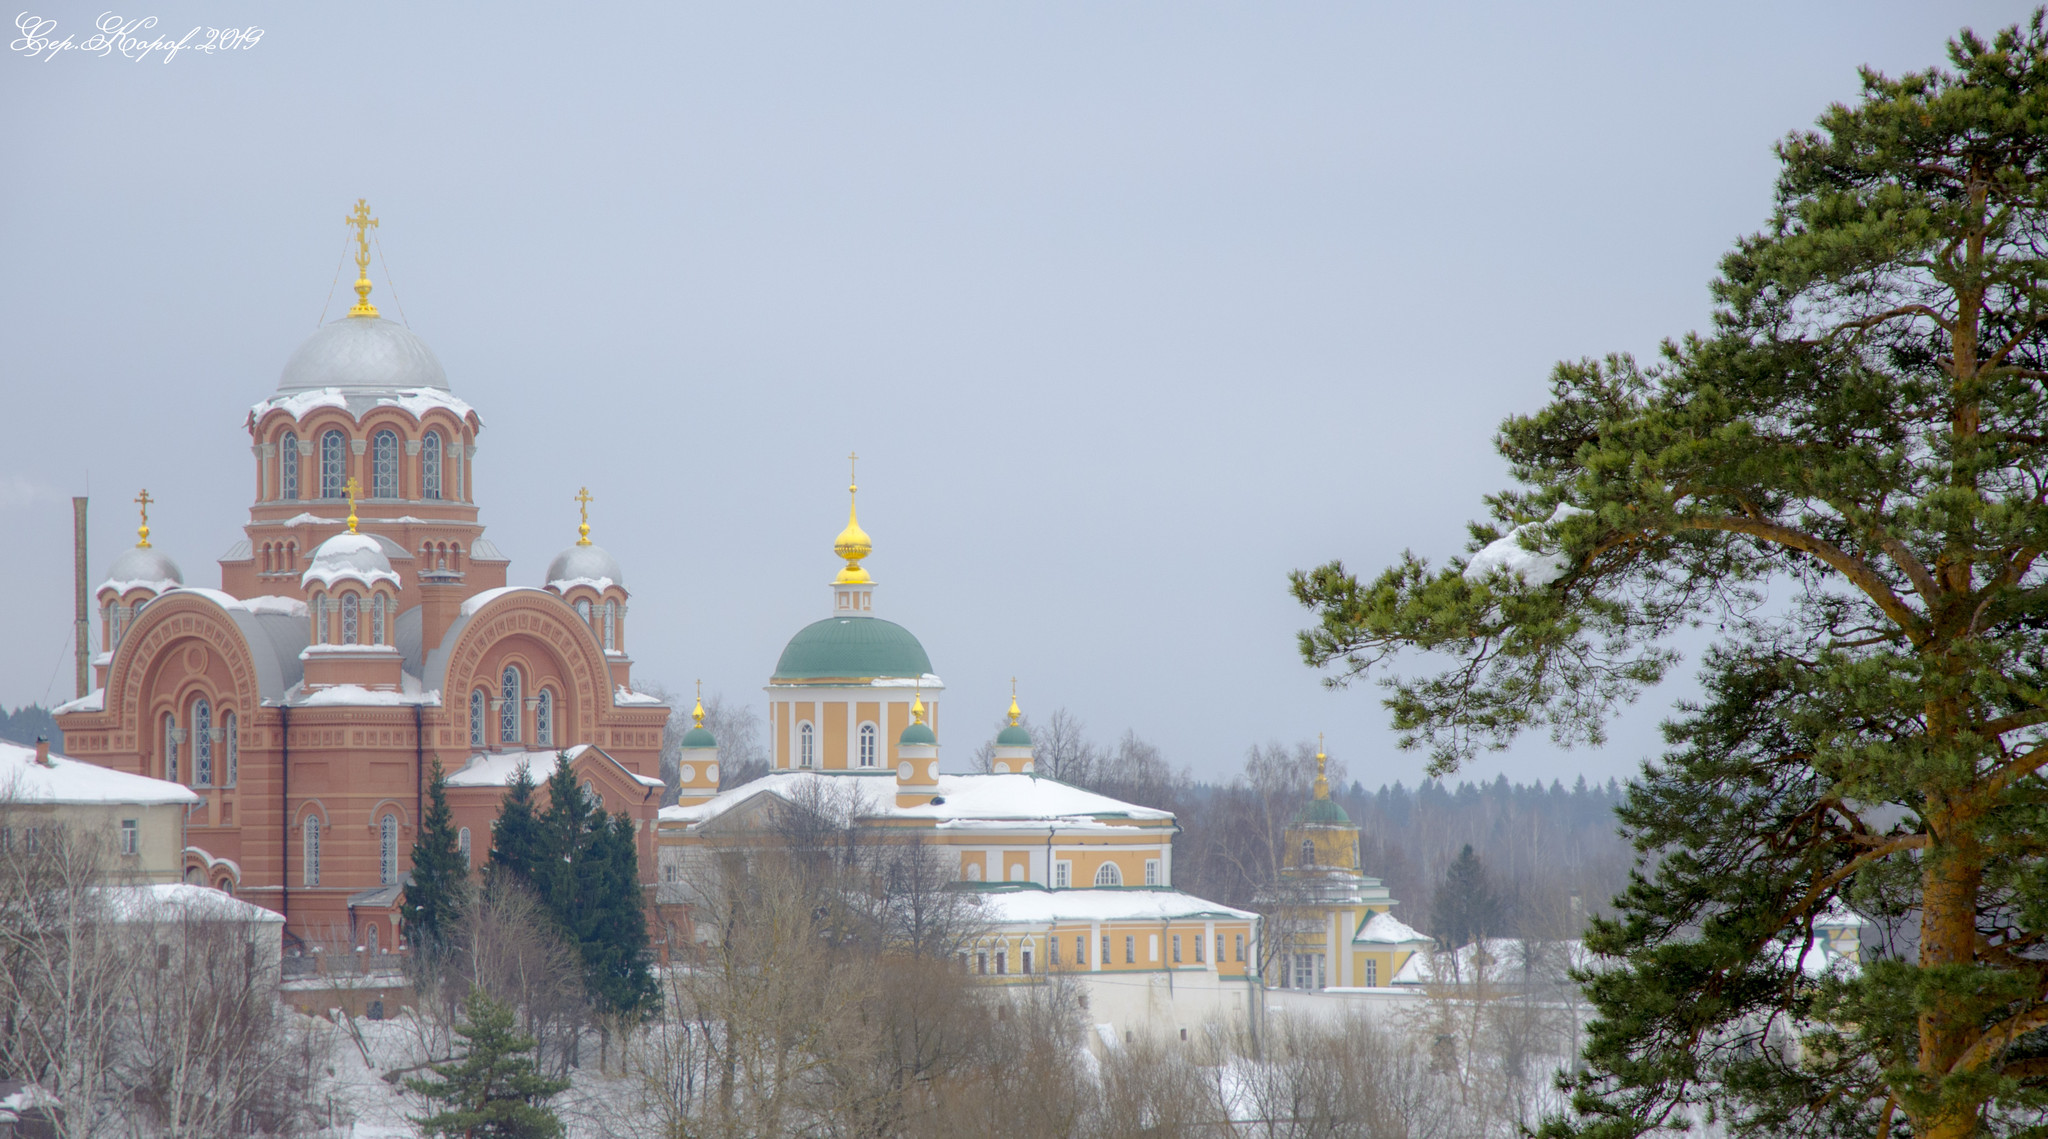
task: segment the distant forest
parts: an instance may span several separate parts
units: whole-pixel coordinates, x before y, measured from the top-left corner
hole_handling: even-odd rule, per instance
[[[49,739],[53,750],[63,751],[62,736],[49,709],[38,704],[19,707],[9,712],[0,707],[0,740],[32,745],[39,736]]]

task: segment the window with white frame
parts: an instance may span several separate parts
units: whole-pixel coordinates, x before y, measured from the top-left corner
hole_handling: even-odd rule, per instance
[[[858,766],[862,768],[873,768],[877,765],[879,729],[873,722],[860,724],[857,735],[857,756]]]
[[[300,497],[299,478],[300,451],[298,438],[295,433],[287,431],[278,438],[279,486],[279,497],[283,500],[295,500]]]
[[[1098,887],[1114,887],[1122,885],[1121,873],[1118,867],[1113,863],[1105,862],[1099,867],[1094,879],[1094,885]]]
[[[330,430],[322,435],[320,442],[320,498],[325,499],[344,498],[347,478],[346,459],[347,441],[344,433],[339,430]]]
[[[373,921],[367,925],[366,948],[368,954],[374,955],[380,953],[379,936],[379,925]]]
[[[356,644],[359,639],[359,611],[360,605],[358,595],[346,592],[341,599],[341,627],[339,641],[345,644]]]
[[[1145,863],[1145,885],[1150,886],[1160,886],[1160,861],[1156,859],[1148,859]]]
[[[372,448],[372,467],[371,496],[375,498],[400,498],[399,481],[399,442],[397,434],[390,430],[382,430],[373,435]]]
[[[469,704],[470,713],[469,742],[472,747],[482,747],[485,743],[485,727],[487,699],[484,689],[479,688],[472,691]]]
[[[1193,936],[1192,940],[1193,958],[1195,963],[1200,964],[1205,962],[1205,950],[1206,938],[1202,935],[1198,934]]]
[[[1055,862],[1054,871],[1054,882],[1055,888],[1065,889],[1070,887],[1071,883],[1072,862],[1063,860]]]
[[[225,756],[223,786],[233,787],[237,785],[238,777],[238,721],[235,712],[227,712],[222,715],[222,731]]]
[[[503,671],[501,679],[500,736],[502,743],[517,743],[520,739],[520,724],[521,676],[516,666],[507,665]]]
[[[1378,987],[1378,960],[1373,958],[1367,958],[1364,963],[1364,981],[1365,987]]]
[[[607,600],[604,604],[604,622],[603,637],[604,647],[607,652],[618,651],[618,605],[616,601]]]
[[[465,870],[473,869],[471,830],[467,827],[461,827],[458,833],[458,850]]]
[[[1171,937],[1171,961],[1176,964],[1182,963],[1182,935],[1174,933]]]
[[[212,712],[210,702],[202,698],[193,701],[192,718],[195,786],[206,787],[212,784],[214,751]]]
[[[815,766],[815,730],[812,724],[807,721],[800,724],[798,731],[799,753],[798,766],[807,769]]]
[[[120,820],[119,831],[119,850],[122,855],[133,856],[139,852],[139,820],[130,818]]]
[[[396,884],[398,879],[398,842],[399,826],[396,814],[388,813],[383,816],[380,827],[380,882],[385,885]]]
[[[588,627],[592,619],[592,608],[589,599],[580,599],[575,604],[575,609],[582,622]]]
[[[423,499],[438,500],[442,498],[442,439],[438,432],[428,431],[422,440],[421,457],[421,483]]]
[[[321,839],[319,819],[310,812],[303,821],[303,884],[307,886],[319,886],[321,877]]]
[[[555,697],[551,689],[543,687],[538,696],[535,708],[535,741],[538,746],[552,746],[554,742]]]
[[[372,600],[372,615],[371,644],[383,645],[386,641],[386,597],[379,593]]]

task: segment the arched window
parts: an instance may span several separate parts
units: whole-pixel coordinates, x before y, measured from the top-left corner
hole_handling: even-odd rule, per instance
[[[179,735],[174,716],[167,712],[163,717],[164,777],[171,782],[179,782]]]
[[[467,455],[465,445],[458,438],[451,439],[448,456],[448,465],[452,476],[453,490],[452,498],[459,501],[468,501],[465,490],[464,475]]]
[[[586,599],[575,601],[575,609],[580,618],[588,627],[591,623],[592,611],[591,603]]]
[[[323,644],[328,642],[327,598],[322,595],[314,597],[311,608],[311,613],[314,626],[313,639],[314,643]]]
[[[472,747],[483,747],[485,742],[486,693],[482,688],[474,689],[470,698],[469,742]]]
[[[1098,870],[1095,876],[1094,885],[1098,887],[1114,887],[1122,885],[1120,870],[1115,864],[1105,862]]]
[[[799,767],[807,769],[813,767],[815,762],[815,731],[812,723],[804,722],[799,726]]]
[[[372,620],[371,643],[381,645],[386,643],[386,599],[384,595],[378,594],[373,598],[372,607]]]
[[[295,433],[287,431],[281,435],[278,442],[279,454],[279,478],[280,498],[284,500],[295,500],[299,498],[299,468],[300,460],[299,439]]]
[[[602,811],[604,807],[603,797],[596,789],[592,780],[586,778],[581,785],[584,797],[588,806],[593,810]]]
[[[320,822],[316,815],[309,812],[303,821],[303,884],[307,886],[319,886],[321,874],[321,845]]]
[[[357,595],[353,593],[343,594],[341,602],[341,618],[340,643],[355,644],[359,638],[359,600]]]
[[[878,728],[872,723],[862,723],[858,730],[858,765],[862,768],[874,768],[877,763]]]
[[[400,498],[399,483],[399,442],[395,431],[383,430],[373,435],[372,448],[372,467],[371,496],[377,498]]]
[[[437,500],[442,498],[442,442],[439,432],[428,431],[423,438],[421,452],[421,486],[423,499]]]
[[[466,827],[461,827],[458,833],[458,848],[465,870],[473,869],[471,830]]]
[[[604,605],[604,628],[603,633],[604,647],[607,652],[617,651],[618,613],[618,602],[607,600]]]
[[[964,871],[964,880],[972,882],[980,882],[983,877],[983,870],[980,861],[974,861],[967,864]]]
[[[383,816],[380,827],[380,882],[385,885],[396,884],[398,879],[398,821],[395,814],[388,813]]]
[[[195,786],[205,787],[212,785],[213,767],[212,711],[209,702],[202,697],[193,703],[191,720],[195,764],[194,768]]]
[[[374,956],[380,952],[379,925],[373,921],[367,925],[366,946],[366,953]]]
[[[325,499],[342,499],[347,478],[346,447],[346,437],[341,430],[329,430],[320,439],[320,498]]]
[[[1316,861],[1315,850],[1313,841],[1309,839],[1304,839],[1301,844],[1299,865],[1306,867],[1315,865]]]
[[[110,652],[118,646],[121,634],[121,607],[117,601],[109,601],[105,608],[106,615],[105,620],[105,649]]]
[[[500,716],[500,737],[502,743],[519,743],[521,684],[520,674],[516,666],[508,665],[503,671]]]
[[[554,742],[554,695],[551,689],[543,688],[539,694],[536,704],[535,715],[535,741],[538,746],[552,746]]]
[[[223,785],[231,787],[237,785],[238,773],[238,721],[235,712],[227,712],[222,715],[222,725],[224,749],[224,776]]]

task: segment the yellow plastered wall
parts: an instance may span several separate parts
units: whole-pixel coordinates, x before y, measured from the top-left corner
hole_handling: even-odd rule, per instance
[[[822,705],[820,716],[820,742],[819,769],[824,770],[845,770],[848,766],[848,739],[846,722],[847,706],[845,702],[830,702]]]
[[[1030,852],[1007,851],[1002,854],[1002,881],[1030,881]]]
[[[1303,868],[1302,854],[1304,841],[1309,843],[1314,851],[1314,866],[1356,870],[1359,866],[1357,832],[1354,828],[1327,827],[1292,827],[1286,833],[1286,846],[1284,852],[1284,866],[1289,869]]]

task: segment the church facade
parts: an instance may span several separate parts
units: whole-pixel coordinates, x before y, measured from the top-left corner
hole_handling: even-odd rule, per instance
[[[289,944],[390,952],[401,944],[396,914],[433,764],[448,772],[450,803],[472,859],[483,859],[505,782],[523,761],[543,780],[561,750],[609,811],[629,813],[641,827],[643,877],[652,885],[660,750],[669,708],[632,688],[626,591],[619,565],[583,532],[534,586],[510,585],[509,563],[483,532],[473,469],[484,421],[451,387],[433,351],[404,325],[384,319],[369,301],[367,209],[358,203],[358,302],[345,317],[321,327],[288,359],[276,388],[247,410],[252,494],[243,540],[221,556],[218,589],[186,584],[178,564],[150,539],[146,492],[138,544],[116,559],[96,592],[102,640],[91,693],[56,709],[70,754],[96,764],[189,786],[199,799],[189,810],[183,875],[283,913]]]

